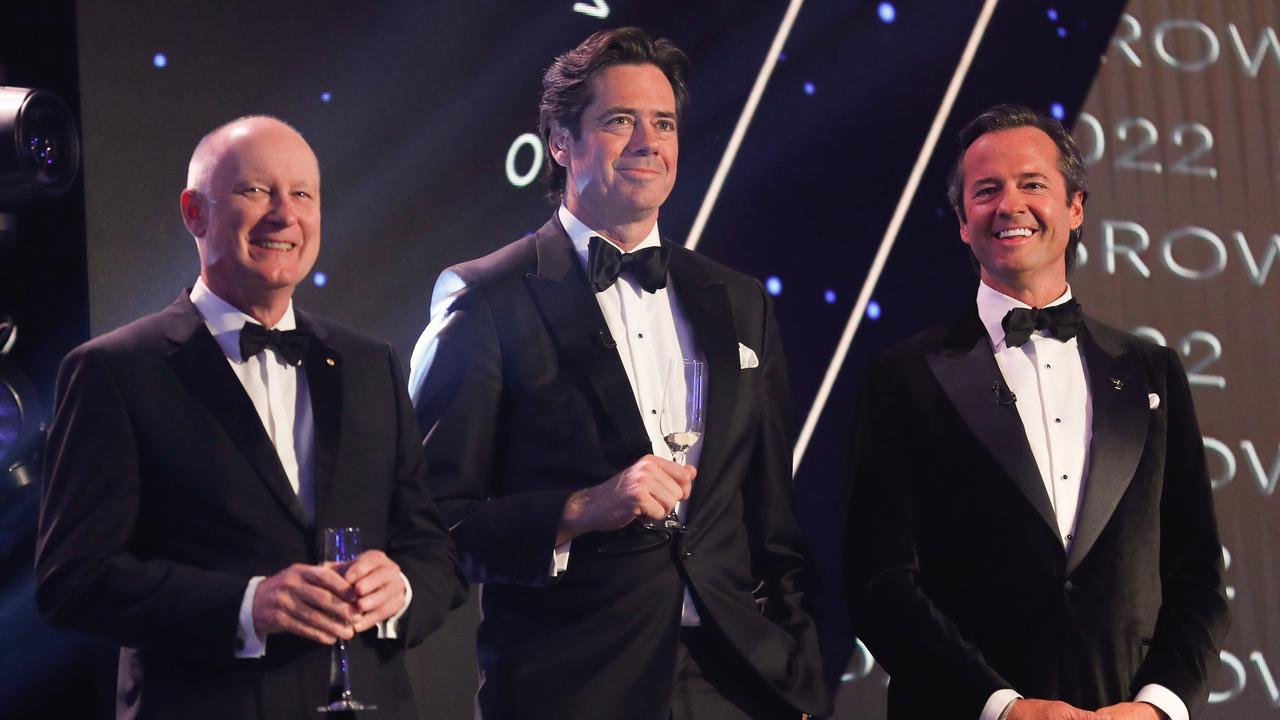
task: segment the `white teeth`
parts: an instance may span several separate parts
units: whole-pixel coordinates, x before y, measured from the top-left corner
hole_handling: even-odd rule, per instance
[[[1002,239],[1019,236],[1024,237],[1028,237],[1032,235],[1032,230],[1028,228],[1015,228],[998,232],[996,237]]]
[[[291,243],[265,240],[257,240],[254,244],[267,249],[278,250],[288,250],[292,248]]]

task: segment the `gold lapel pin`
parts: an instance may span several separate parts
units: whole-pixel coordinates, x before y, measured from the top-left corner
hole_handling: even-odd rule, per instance
[[[328,366],[332,367],[336,366],[336,363],[334,359],[330,357],[326,357],[325,361]]]
[[[1124,385],[1123,381],[1115,378],[1111,378],[1111,381],[1115,390],[1122,390]]]

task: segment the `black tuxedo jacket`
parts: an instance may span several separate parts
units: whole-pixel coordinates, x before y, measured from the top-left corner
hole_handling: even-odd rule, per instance
[[[485,718],[668,718],[684,583],[690,584],[703,624],[717,628],[757,675],[742,682],[765,683],[799,711],[826,715],[831,703],[822,679],[815,632],[797,582],[804,560],[791,502],[788,394],[782,351],[768,299],[759,283],[675,245],[668,275],[709,365],[704,448],[688,505],[687,524],[693,529],[674,545],[632,555],[601,555],[596,548],[616,534],[587,534],[574,539],[567,573],[550,578],[552,552],[563,507],[571,492],[602,482],[652,450],[621,361],[584,272],[557,218],[536,232],[484,258],[450,268],[437,282],[432,321],[415,350],[412,388],[436,498],[451,527],[467,575],[483,585],[478,649],[482,675],[478,704]],[[739,342],[755,351],[759,367],[740,369]]]
[[[1175,692],[1195,716],[1204,702],[1227,626],[1220,547],[1202,443],[1185,374],[1173,352],[1086,318],[1079,340],[1092,398],[1092,440],[1078,522],[1069,554],[1059,540],[1053,511],[1015,406],[1001,403],[992,385],[1004,386],[986,331],[975,313],[957,322],[930,330],[879,356],[864,389],[865,405],[856,451],[847,543],[847,566],[853,628],[890,675],[890,718],[977,718],[990,693],[1009,686],[1027,697],[1059,699],[1090,710],[1129,699],[1144,685],[1157,682]]]
[[[359,526],[366,549],[383,549],[409,579],[414,594],[397,640],[376,640],[373,629],[351,642],[353,681],[359,697],[379,706],[378,718],[417,718],[401,650],[422,640],[463,599],[461,579],[449,538],[430,497],[415,423],[398,362],[389,348],[323,319],[296,312],[298,325],[316,336],[304,361],[315,420],[316,524],[308,523],[255,409],[186,293],[164,310],[95,339],[70,353],[60,369],[55,418],[50,435],[37,552],[37,603],[53,624],[108,637],[121,644],[118,691],[119,718],[311,718],[328,696],[330,648],[287,634],[270,636],[262,659],[235,659],[239,607],[249,578],[274,573],[293,563],[319,562],[318,527]]]

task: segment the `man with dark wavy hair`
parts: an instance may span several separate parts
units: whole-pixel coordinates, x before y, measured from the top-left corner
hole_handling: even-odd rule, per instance
[[[889,718],[1186,720],[1204,705],[1227,626],[1220,546],[1205,455],[1185,372],[1174,352],[1098,322],[1082,312],[1067,282],[1083,223],[1086,180],[1079,151],[1063,126],[1022,107],[996,106],[965,127],[949,193],[966,243],[980,267],[976,307],[883,353],[870,371],[857,443],[846,548],[851,616],[855,630],[890,675]]]
[[[769,297],[757,282],[661,238],[656,221],[676,177],[687,62],[681,50],[636,28],[599,32],[556,60],[545,75],[539,127],[547,147],[551,197],[560,208],[540,230],[488,256],[447,269],[435,285],[431,320],[414,353],[411,382],[436,498],[449,523],[470,580],[483,584],[478,707],[485,718],[597,718],[651,720],[674,718],[793,718],[830,712],[814,631],[799,580],[805,561],[790,496],[791,441],[785,368]],[[668,359],[702,359],[708,368],[704,436],[688,453],[688,465],[673,463],[658,420]],[[677,533],[662,526],[670,513],[688,529]],[[637,527],[646,518],[658,529]]]

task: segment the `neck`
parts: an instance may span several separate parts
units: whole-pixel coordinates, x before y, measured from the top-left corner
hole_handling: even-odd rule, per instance
[[[1024,283],[1018,282],[1006,282],[992,276],[984,270],[981,274],[984,282],[993,289],[1030,306],[1034,308],[1041,308],[1045,307],[1063,295],[1067,289],[1067,284],[1065,276],[1041,281]]]
[[[583,223],[616,245],[625,252],[630,252],[644,240],[654,228],[658,218],[658,210],[654,210],[631,218],[614,219],[599,217],[582,206],[573,207],[566,203],[569,210]]]
[[[292,293],[292,287],[261,293],[251,293],[236,287],[222,287],[210,282],[210,277],[204,275],[205,283],[213,293],[260,324],[269,329],[274,327],[280,320],[288,308]]]

